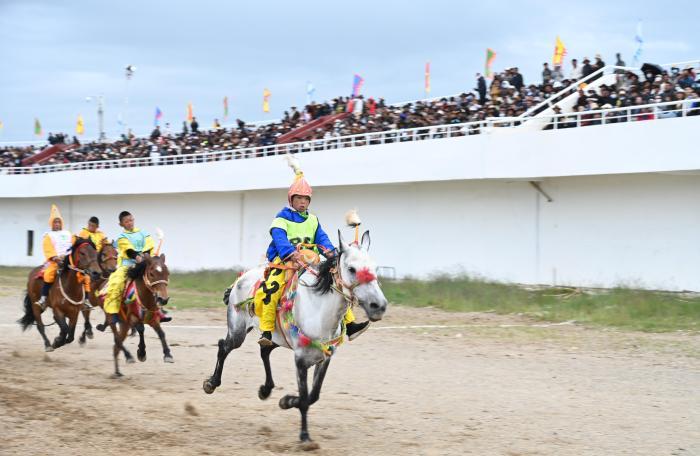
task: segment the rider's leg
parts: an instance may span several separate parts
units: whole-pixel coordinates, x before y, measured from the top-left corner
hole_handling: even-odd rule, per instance
[[[350,307],[349,306],[344,317],[344,321],[346,326],[346,333],[349,339],[349,340],[353,340],[361,334],[367,329],[369,325],[369,320],[361,323],[355,323],[355,316]]]
[[[126,283],[128,267],[126,266],[121,266],[114,272],[110,276],[108,281],[107,290],[104,303],[104,312],[108,314],[118,314],[121,306],[122,296],[124,292],[124,288]]]
[[[43,283],[41,291],[41,296],[39,300],[34,304],[39,306],[43,311],[46,307],[46,301],[51,287],[55,280],[57,272],[58,265],[54,262],[49,262],[43,273]]]
[[[78,279],[83,285],[85,296],[84,300],[83,305],[85,309],[92,309],[93,307],[89,300],[89,296],[91,289],[91,281],[90,276],[82,273],[78,273]]]
[[[284,289],[285,281],[285,270],[275,268],[271,268],[267,278],[261,285],[256,292],[254,299],[255,306],[262,309],[260,319],[260,329],[262,333],[260,345],[270,345],[272,336],[271,334],[275,328],[275,322],[277,305]]]

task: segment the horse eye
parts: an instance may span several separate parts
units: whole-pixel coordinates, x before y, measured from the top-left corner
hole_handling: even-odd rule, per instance
[[[351,274],[355,274],[356,273],[356,269],[353,267],[349,267],[348,269]]]

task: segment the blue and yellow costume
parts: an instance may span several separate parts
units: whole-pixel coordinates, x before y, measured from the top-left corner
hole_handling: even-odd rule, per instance
[[[121,233],[117,239],[118,261],[118,267],[109,277],[104,305],[104,312],[108,314],[117,314],[120,309],[127,278],[127,272],[130,267],[136,264],[135,258],[142,253],[149,252],[154,248],[154,242],[151,236],[147,233],[136,228],[130,231],[126,230]]]
[[[272,240],[267,250],[267,260],[274,265],[282,265],[291,260],[298,244],[315,244],[313,250],[318,254],[320,249],[323,253],[334,252],[335,248],[321,226],[317,217],[309,212],[301,213],[290,207],[286,207],[277,214],[270,227],[270,233]],[[274,332],[277,306],[285,287],[287,270],[270,267],[264,281],[255,293],[254,300],[255,307],[260,318],[260,330],[264,332]],[[295,169],[296,178],[288,193],[288,200],[291,206],[293,196],[298,195],[311,197],[311,188],[299,170]],[[346,324],[351,323],[356,319],[349,307],[344,319]]]

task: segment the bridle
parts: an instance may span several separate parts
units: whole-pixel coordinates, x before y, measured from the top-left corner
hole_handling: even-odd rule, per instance
[[[80,251],[81,249],[89,244],[88,242],[84,242],[79,245],[76,250],[71,252],[68,258],[68,263],[67,268],[77,273],[81,273],[90,276],[92,271],[88,268],[84,269],[79,268],[74,264],[77,264],[75,257]],[[82,294],[79,301],[72,300],[65,291],[63,285],[62,277],[60,272],[58,276],[59,287],[61,294],[65,300],[74,305],[82,305],[85,299],[86,295],[84,287],[81,284],[80,289]]]

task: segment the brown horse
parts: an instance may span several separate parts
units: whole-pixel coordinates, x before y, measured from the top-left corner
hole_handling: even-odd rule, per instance
[[[91,288],[88,296],[90,302],[93,307],[102,307],[103,303],[101,299],[95,295],[95,290],[100,290],[107,281],[110,274],[116,270],[118,254],[116,249],[108,239],[103,239],[102,244],[102,248],[98,254],[98,263],[102,272],[98,280],[94,281],[91,280]],[[81,345],[85,343],[87,339],[92,339],[93,335],[92,326],[90,320],[91,309],[84,309],[82,313],[85,321],[84,330],[79,339]],[[106,321],[104,325],[98,325],[98,329],[101,327],[102,332],[107,325]]]
[[[33,303],[39,300],[43,281],[39,274],[41,267],[33,269],[29,275],[24,303],[25,314],[18,322],[24,331],[34,322],[45,344],[45,351],[50,351],[74,340],[76,324],[85,296],[84,288],[78,276],[79,273],[89,275],[92,280],[98,280],[100,273],[96,250],[92,241],[78,238],[73,245],[69,254],[60,268],[47,298],[47,304],[53,309],[54,319],[60,328],[60,332],[51,345],[45,333],[45,329],[41,316],[43,309]]]
[[[129,272],[135,286],[134,300],[131,304],[123,302],[118,318],[110,318],[109,325],[114,335],[114,344],[113,353],[115,369],[114,378],[123,376],[119,370],[118,353],[123,350],[127,363],[134,362],[133,357],[125,347],[123,343],[129,331],[133,326],[137,330],[140,339],[137,354],[139,361],[146,361],[144,334],[144,323],[149,324],[158,335],[162,344],[165,362],[174,362],[163,331],[160,325],[161,308],[169,301],[168,292],[169,271],[165,263],[165,255],[151,256],[145,252],[142,262],[133,267]],[[128,286],[125,295],[130,291]]]

